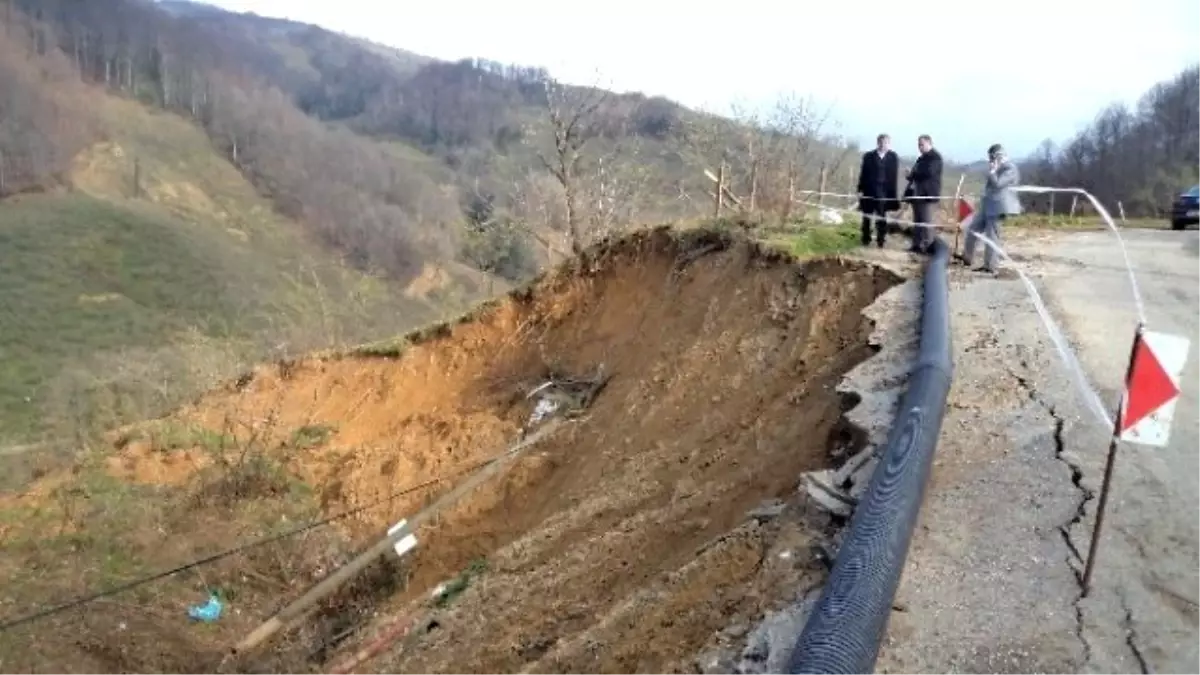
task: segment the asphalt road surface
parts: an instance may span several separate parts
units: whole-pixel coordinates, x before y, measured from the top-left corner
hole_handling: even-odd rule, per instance
[[[1093,636],[1089,669],[1113,670],[1122,649],[1113,642],[1119,634],[1136,653],[1134,666],[1156,672],[1198,672],[1197,592],[1200,545],[1197,529],[1200,510],[1200,476],[1197,385],[1200,380],[1200,360],[1198,356],[1200,239],[1195,231],[1136,231],[1128,233],[1127,244],[1144,300],[1149,329],[1184,336],[1192,342],[1168,447],[1123,446],[1120,452],[1093,581],[1094,589],[1082,603],[1085,639]],[[1080,350],[1081,361],[1108,400],[1114,400],[1124,375],[1135,317],[1128,281],[1122,278],[1123,261],[1111,234],[1087,233],[1052,242],[1046,253],[1084,265],[1046,279],[1050,298]],[[1078,449],[1086,486],[1098,490],[1102,475],[1103,435],[1090,433],[1088,445]],[[1091,507],[1085,528],[1073,527],[1070,536],[1082,552],[1090,541]]]
[[[1090,539],[1109,433],[1085,410],[1019,279],[1010,270],[995,280],[958,268],[951,273],[956,375],[931,482],[878,666],[879,672],[1197,672],[1200,667],[1197,597],[1200,584],[1200,498],[1197,419],[1200,245],[1196,232],[1131,231],[1126,238],[1146,306],[1149,329],[1188,336],[1192,343],[1169,447],[1121,446],[1091,593],[1081,599],[1079,579]],[[1110,232],[1034,234],[1010,240],[1006,247],[1036,280],[1048,304],[1075,347],[1086,373],[1110,409],[1116,404],[1137,319],[1120,250]]]

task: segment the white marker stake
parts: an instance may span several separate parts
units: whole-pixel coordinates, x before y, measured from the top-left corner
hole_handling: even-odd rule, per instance
[[[1187,357],[1189,341],[1182,337],[1145,331],[1143,324],[1138,323],[1125,380],[1125,389],[1117,413],[1108,452],[1091,541],[1082,579],[1082,598],[1088,595],[1108,500],[1118,444],[1122,440],[1157,446],[1166,446],[1175,404],[1178,399],[1180,378]]]
[[[955,230],[955,235],[954,244],[951,253],[957,256],[958,252],[958,244],[962,227],[962,222],[964,218],[962,214],[962,187],[964,183],[966,174],[962,172],[956,188],[952,207],[955,212],[958,226]]]
[[[411,533],[406,536],[395,543],[394,549],[398,557],[402,557],[406,553],[416,547],[417,541],[415,534]],[[406,524],[407,520],[404,518],[388,529],[387,534],[392,535],[400,530]]]

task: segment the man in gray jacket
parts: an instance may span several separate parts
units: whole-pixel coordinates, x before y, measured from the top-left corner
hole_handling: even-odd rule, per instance
[[[1007,217],[1019,215],[1022,209],[1017,195],[1012,188],[1020,183],[1019,171],[1015,163],[1009,160],[1001,144],[993,144],[988,150],[989,170],[980,204],[979,212],[971,223],[965,239],[964,250],[961,259],[965,265],[971,266],[978,236],[982,235],[992,242],[999,244],[1000,225]],[[989,273],[996,273],[996,251],[990,246],[985,245],[984,263],[980,270]]]

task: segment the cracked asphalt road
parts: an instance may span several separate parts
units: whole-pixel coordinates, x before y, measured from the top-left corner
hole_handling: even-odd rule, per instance
[[[1010,272],[988,280],[954,267],[951,286],[956,374],[930,485],[877,668],[878,672],[1198,672],[1200,665],[1197,605],[1200,558],[1197,409],[1199,241],[1196,232],[1133,231],[1126,236],[1146,304],[1150,329],[1185,335],[1193,342],[1169,448],[1122,445],[1091,594],[1081,601],[1079,580],[1090,537],[1109,433],[1085,411],[1021,284]],[[1044,298],[1078,351],[1080,361],[1106,403],[1116,404],[1136,318],[1119,248],[1109,232],[1031,234],[1009,242],[1008,248],[1039,283]]]
[[[1169,445],[1165,449],[1123,444],[1119,454],[1091,594],[1081,602],[1084,635],[1092,657],[1084,669],[1107,672],[1200,672],[1200,632],[1197,628],[1198,571],[1200,556],[1196,518],[1200,510],[1200,475],[1197,384],[1200,378],[1198,297],[1200,242],[1197,232],[1144,231],[1128,233],[1129,252],[1144,298],[1149,329],[1186,336],[1192,343]],[[1116,401],[1128,355],[1135,313],[1127,281],[1122,279],[1120,251],[1106,233],[1087,233],[1048,243],[1047,254],[1083,261],[1085,265],[1064,274],[1060,266],[1047,270],[1045,282],[1051,304],[1078,346],[1081,361],[1106,401]],[[1095,493],[1100,487],[1107,434],[1092,424],[1080,425],[1074,436],[1078,464],[1083,468],[1085,488]],[[1087,551],[1094,519],[1095,499],[1086,503],[1086,517],[1070,529],[1070,538],[1081,551]]]

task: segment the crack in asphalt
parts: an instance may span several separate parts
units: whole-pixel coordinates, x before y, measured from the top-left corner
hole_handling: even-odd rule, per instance
[[[1039,395],[1029,379],[1013,371],[1012,375],[1031,400],[1047,411],[1054,421],[1053,435],[1055,458],[1065,464],[1071,472],[1071,483],[1081,496],[1074,513],[1070,519],[1058,527],[1062,539],[1074,560],[1068,559],[1068,563],[1082,589],[1082,571],[1071,562],[1075,561],[1082,565],[1084,558],[1070,537],[1070,529],[1084,518],[1086,510],[1086,504],[1095,497],[1094,492],[1084,485],[1082,467],[1065,453],[1065,442],[1064,438],[1065,420],[1058,412],[1055,406],[1047,402]],[[1021,366],[1028,369],[1028,364],[1022,360]]]
[[[1125,642],[1131,653],[1139,665],[1140,671],[1144,675],[1151,672],[1147,662],[1139,647],[1134,643],[1137,637],[1134,625],[1132,609],[1129,605],[1124,593],[1118,592],[1120,603],[1125,613],[1122,622],[1122,627],[1125,632]]]
[[[1072,484],[1081,496],[1074,513],[1069,521],[1059,526],[1059,531],[1066,546],[1077,562],[1082,565],[1085,560],[1070,537],[1070,529],[1084,518],[1086,505],[1094,496],[1092,492],[1082,484],[1083,474],[1081,467],[1064,455],[1065,444],[1063,435],[1065,425],[1065,421],[1051,405],[1046,408],[1054,420],[1054,431],[1055,457],[1066,465],[1071,472],[1071,478]],[[1082,588],[1082,571],[1072,566],[1077,580]]]
[[[1085,560],[1072,540],[1070,534],[1070,529],[1084,518],[1087,502],[1095,497],[1094,492],[1082,484],[1083,474],[1082,467],[1065,453],[1065,441],[1064,437],[1065,419],[1057,410],[1055,406],[1044,400],[1028,378],[1010,368],[1010,373],[1029,399],[1047,411],[1053,421],[1053,437],[1055,458],[1067,466],[1071,473],[1071,483],[1081,496],[1072,517],[1057,528],[1069,554],[1065,561],[1072,572],[1080,590],[1071,603],[1075,613],[1075,634],[1083,649],[1083,665],[1090,663],[1092,656],[1091,647],[1084,634],[1082,566]],[[1029,364],[1023,358],[1019,364],[1026,371],[1030,370]]]

